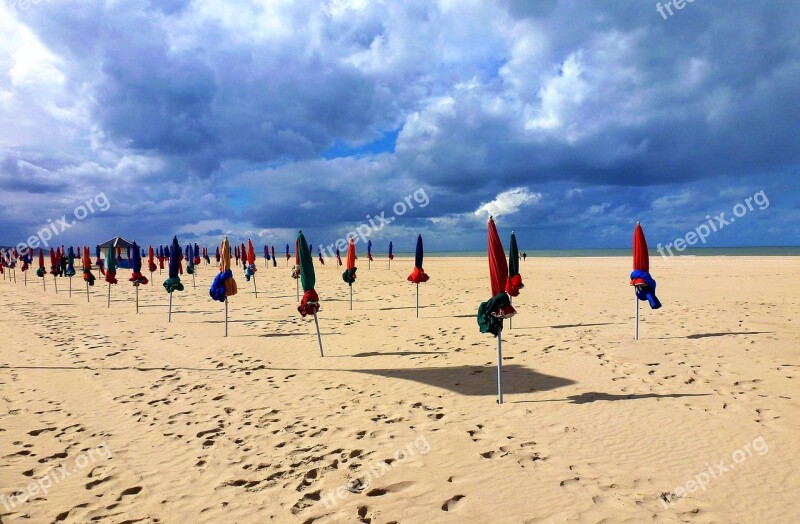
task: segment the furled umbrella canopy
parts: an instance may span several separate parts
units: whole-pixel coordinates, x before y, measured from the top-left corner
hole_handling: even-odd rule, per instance
[[[246,280],[250,281],[251,277],[253,277],[257,271],[256,267],[255,262],[256,257],[253,242],[248,238],[247,253],[247,261],[245,273]]]
[[[321,247],[318,247],[318,259],[320,263],[320,264],[324,265],[325,263],[324,259],[322,254]]]
[[[368,240],[367,249],[367,256],[369,261],[373,261],[372,250],[372,241],[370,240]]]
[[[290,248],[288,242],[286,245],[286,252],[285,254],[287,262],[291,257],[290,252]]]
[[[519,295],[519,290],[524,287],[521,276],[519,272],[519,252],[515,234],[512,230],[511,236],[508,263],[508,278],[505,286],[505,290],[511,297],[515,297]]]
[[[175,291],[183,291],[184,287],[180,279],[181,265],[180,261],[181,255],[181,250],[176,235],[173,239],[171,249],[169,249],[169,278],[164,281],[163,286],[168,293],[172,293]]]
[[[273,265],[273,267],[277,267],[277,260],[275,254],[275,245],[271,246],[271,254]]]
[[[116,259],[114,255],[114,251],[113,247],[108,247],[106,255],[106,266],[104,276],[105,274],[105,281],[111,284],[116,284],[117,280],[115,276],[116,272],[117,263]]]
[[[195,243],[193,247],[194,261],[194,265],[199,265],[201,262],[201,257],[200,248],[198,244],[199,243]]]
[[[90,286],[94,285],[95,278],[91,271],[92,264],[91,262],[90,251],[88,246],[84,246],[83,251],[82,266],[83,274],[83,278]]]
[[[237,293],[237,288],[231,268],[231,250],[229,240],[225,237],[220,248],[218,248],[219,258],[221,262],[220,271],[215,278],[210,288],[209,294],[215,301],[225,302],[226,297],[232,296]]]
[[[356,256],[356,249],[354,240],[351,236],[349,240],[347,253],[346,268],[342,275],[344,282],[348,283],[348,285],[352,286],[356,279],[356,271],[357,269],[355,264]]]
[[[50,248],[50,254],[51,266],[50,273],[55,276],[60,274],[59,261],[59,256],[57,252]]]
[[[299,274],[301,283],[304,293],[300,304],[298,310],[303,317],[310,314],[312,315],[319,310],[319,298],[315,289],[315,272],[313,266],[313,261],[310,250],[302,231],[300,231],[297,238],[297,243],[299,254]]]
[[[38,262],[38,266],[39,266],[36,272],[37,276],[40,277],[45,277],[46,273],[44,257],[44,252],[41,248],[39,252]]]
[[[240,249],[240,257],[243,267],[243,268],[246,272],[247,266],[247,254],[246,247],[244,243],[242,243]]]
[[[154,260],[155,254],[154,249],[152,245],[151,244],[148,248],[148,268],[151,273],[155,272],[157,269],[157,267]]]
[[[506,282],[508,277],[508,267],[506,262],[505,253],[492,217],[490,217],[488,224],[488,255],[492,296],[490,300],[482,303],[479,307],[477,317],[481,333],[489,332],[498,337],[503,327],[503,319],[512,317],[516,312],[510,302],[510,298],[505,291]]]
[[[73,277],[76,273],[74,266],[75,255],[74,250],[71,245],[68,249],[67,264],[66,273],[65,271],[67,277]]]
[[[633,239],[633,270],[630,276],[631,280],[630,285],[636,286],[636,295],[639,301],[648,301],[650,305],[651,309],[659,309],[662,305],[656,295],[656,282],[649,273],[649,252],[645,237],[641,225],[637,222],[634,232]]]
[[[221,260],[220,248],[218,246],[215,251],[215,258],[217,263],[219,264]]]
[[[340,266],[344,265],[342,263],[340,251],[338,247],[337,246],[336,253],[337,265]]]
[[[185,258],[187,261],[187,273],[191,275],[195,273],[195,255],[194,250],[191,244],[187,244],[186,249],[186,254]]]
[[[429,276],[423,271],[423,243],[422,236],[418,235],[415,254],[415,266],[413,272],[409,275],[408,280],[409,281],[416,284],[427,282],[429,280]]]
[[[132,274],[129,280],[134,286],[145,285],[150,281],[147,278],[143,276],[141,272],[142,268],[142,264],[141,251],[135,241],[133,247]]]

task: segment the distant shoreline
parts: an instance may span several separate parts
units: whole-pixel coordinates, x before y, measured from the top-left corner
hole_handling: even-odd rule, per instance
[[[759,247],[689,248],[675,257],[691,256],[800,256],[800,246],[785,246],[781,247]],[[525,251],[530,258],[611,257],[631,257],[631,248],[618,248],[616,249],[586,249],[564,250],[520,250],[520,252]],[[425,251],[425,257],[486,257],[486,251],[455,251],[447,252]],[[414,257],[414,252],[395,252],[395,257]],[[651,248],[650,253],[651,258],[661,258],[657,251]],[[380,255],[373,252],[373,257],[377,259],[386,258],[385,255]]]

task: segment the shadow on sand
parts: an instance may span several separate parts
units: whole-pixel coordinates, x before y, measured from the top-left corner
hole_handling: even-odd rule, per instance
[[[338,370],[369,374],[382,377],[412,381],[450,390],[456,393],[469,396],[492,396],[497,395],[496,368],[480,366],[459,366],[455,367],[383,369],[360,369]],[[535,391],[546,391],[576,383],[566,378],[548,375],[517,365],[504,365],[503,370],[503,394],[528,393]]]

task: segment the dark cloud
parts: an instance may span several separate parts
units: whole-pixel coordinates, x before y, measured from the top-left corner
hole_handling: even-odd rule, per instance
[[[0,187],[14,195],[11,234],[22,236],[41,219],[103,190],[114,200],[113,209],[73,232],[155,238],[170,230],[186,231],[186,239],[216,241],[221,234],[250,235],[280,245],[301,226],[312,240],[334,239],[422,187],[431,205],[414,209],[375,237],[412,243],[416,230],[435,237],[426,243],[448,249],[479,247],[484,243],[483,219],[473,212],[514,187],[539,196],[502,219],[538,248],[627,245],[632,222],[648,219],[648,234],[669,238],[696,219],[763,189],[775,195],[770,211],[714,238],[732,244],[798,242],[791,221],[797,218],[800,106],[794,101],[800,80],[800,4],[693,2],[664,21],[653,3],[630,0],[612,3],[497,0],[454,6],[445,2],[230,3],[219,0],[114,2],[87,0],[43,3],[16,15],[52,57],[26,42],[27,63],[15,63],[16,43],[0,46],[0,67],[9,73],[0,82],[0,107],[13,109],[21,140],[13,132],[0,134]],[[22,202],[41,211],[39,217],[25,211]]]

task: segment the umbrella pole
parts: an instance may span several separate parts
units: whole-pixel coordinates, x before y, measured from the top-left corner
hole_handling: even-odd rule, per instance
[[[296,279],[296,300],[298,301],[300,300],[299,293],[299,282],[300,278]]]
[[[110,281],[108,284],[107,305],[107,307],[110,308]]]
[[[639,339],[639,301],[635,294],[634,296],[635,300],[635,335],[634,339],[637,340]]]
[[[88,303],[90,299],[89,290],[89,284],[87,280],[86,285],[86,291],[87,301]]]
[[[512,326],[513,316],[511,317],[509,317],[509,329],[512,329]],[[509,301],[510,305],[513,305],[513,299],[509,294]]]
[[[417,282],[416,287],[416,317],[419,318],[419,285]]]
[[[72,277],[69,277],[69,295],[68,295],[71,299],[71,291],[72,285],[71,287]]]
[[[153,285],[153,273],[151,270],[151,277],[150,281],[152,287]]]
[[[136,312],[138,315],[139,305],[139,289],[137,284],[136,289]]]
[[[497,350],[498,362],[497,373],[498,395],[498,404],[503,404],[502,379],[501,375],[502,373],[502,347],[501,332],[499,332],[497,338]]]
[[[55,293],[58,294],[57,283],[56,275],[54,275],[54,279]]]
[[[227,337],[228,335],[228,300],[226,295],[225,302],[225,323],[224,321],[225,327],[224,336]]]
[[[171,316],[172,298],[172,292],[170,292],[169,295],[169,303],[168,318],[168,322],[171,322]]]
[[[192,273],[193,281],[193,289],[196,289],[196,282],[195,277],[196,277],[195,273]]]
[[[317,313],[318,312],[314,311],[314,317],[318,340],[320,352],[320,356],[324,358],[323,348],[321,338],[320,330],[318,320]]]
[[[257,298],[257,289],[256,278],[254,274],[253,276],[254,290],[255,298]]]
[[[352,284],[350,284],[350,310],[352,310],[353,295],[353,291]]]
[[[27,284],[27,271],[25,271],[24,274],[24,285],[26,288]]]
[[[43,283],[43,288],[46,292],[46,277],[43,277],[42,281]]]

